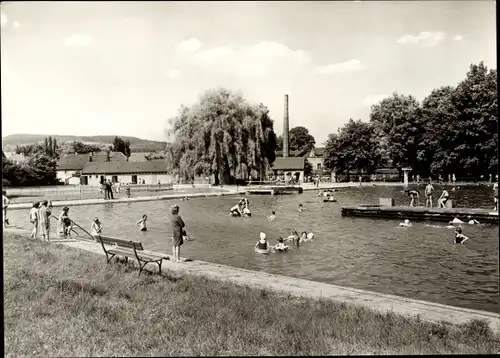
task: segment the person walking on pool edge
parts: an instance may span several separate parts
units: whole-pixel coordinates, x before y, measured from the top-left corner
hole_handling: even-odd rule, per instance
[[[174,205],[171,210],[172,214],[171,220],[173,236],[173,254],[175,262],[180,262],[180,247],[183,243],[183,236],[187,235],[185,229],[185,224],[179,214],[179,205]]]

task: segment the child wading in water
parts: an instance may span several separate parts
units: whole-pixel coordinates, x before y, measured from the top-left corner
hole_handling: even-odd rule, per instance
[[[140,228],[140,231],[147,231],[147,227],[146,225],[147,219],[147,215],[144,214],[141,219],[137,222],[137,224]]]

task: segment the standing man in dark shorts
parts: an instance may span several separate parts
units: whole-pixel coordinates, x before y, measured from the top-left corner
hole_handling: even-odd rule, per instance
[[[433,207],[432,200],[432,192],[434,189],[434,187],[432,185],[431,180],[429,180],[429,182],[426,187],[425,189],[426,203],[426,207]]]

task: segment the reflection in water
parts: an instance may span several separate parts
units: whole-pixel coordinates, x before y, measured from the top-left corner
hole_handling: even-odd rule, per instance
[[[98,216],[104,225],[104,234],[142,241],[147,249],[169,253],[171,249],[170,207],[174,202],[180,205],[180,213],[187,225],[188,233],[192,234],[195,240],[186,242],[180,253],[190,258],[289,276],[364,289],[481,310],[498,311],[499,290],[498,255],[499,245],[497,225],[463,225],[464,233],[471,238],[465,245],[455,245],[453,230],[445,228],[445,224],[412,221],[413,226],[406,228],[397,227],[400,221],[379,219],[341,217],[340,209],[343,205],[364,204],[378,204],[378,197],[393,197],[397,205],[408,204],[408,199],[401,188],[370,187],[365,188],[339,189],[335,196],[339,203],[324,203],[316,192],[279,196],[249,196],[252,218],[235,218],[228,215],[229,208],[238,200],[234,197],[200,198],[185,201],[175,200],[124,204],[108,203],[104,205],[76,206],[71,209],[70,216],[86,229],[90,227],[93,217]],[[314,232],[314,240],[284,254],[259,255],[252,250],[258,239],[260,230],[266,232],[271,244],[275,244],[278,236],[288,236],[292,227],[299,231]],[[460,207],[493,207],[491,188],[460,188],[452,193],[454,205]],[[10,211],[11,224],[28,227],[27,213],[23,211]],[[140,232],[135,224],[143,214],[148,214],[148,232]],[[270,222],[266,219],[272,210],[276,211],[277,220]],[[305,206],[302,212],[297,210],[299,202]],[[55,208],[55,216],[61,208]]]

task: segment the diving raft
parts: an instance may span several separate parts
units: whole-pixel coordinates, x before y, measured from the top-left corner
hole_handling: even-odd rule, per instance
[[[467,208],[437,208],[421,207],[399,206],[369,205],[354,206],[342,207],[341,212],[342,216],[379,218],[384,219],[405,219],[421,221],[427,220],[431,221],[447,222],[451,222],[455,217],[467,223],[471,218],[481,223],[498,224],[499,220],[498,212],[492,210]]]

